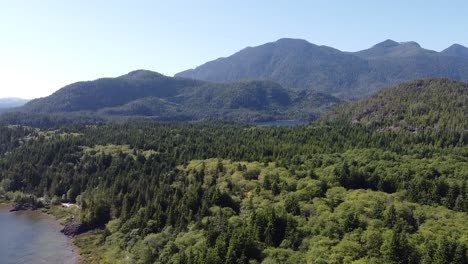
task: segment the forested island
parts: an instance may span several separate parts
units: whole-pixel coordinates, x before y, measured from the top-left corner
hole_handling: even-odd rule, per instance
[[[334,107],[313,124],[290,127],[253,126],[241,123],[210,121],[190,123],[158,122],[140,119],[121,121],[97,120],[85,115],[68,115],[65,123],[61,116],[47,115],[47,123],[28,122],[27,113],[4,116],[0,130],[0,196],[21,203],[36,204],[40,206],[63,202],[77,204],[79,208],[75,220],[83,227],[75,233],[74,242],[80,249],[82,263],[352,263],[468,263],[468,84],[444,79],[431,79],[410,82],[386,89],[363,101]]]

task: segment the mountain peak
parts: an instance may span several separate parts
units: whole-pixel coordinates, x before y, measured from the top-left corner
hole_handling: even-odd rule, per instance
[[[420,44],[414,41],[409,41],[407,42],[403,42],[399,43],[401,47],[402,46],[403,46],[415,48],[421,48],[421,46],[419,45]]]
[[[280,39],[279,39],[275,42],[271,43],[276,47],[280,47],[285,48],[301,47],[305,48],[314,47],[317,45],[311,43],[306,40],[302,39],[288,38],[282,38]]]
[[[461,47],[460,48],[468,49],[467,47],[460,44],[455,43],[455,44],[451,46]]]
[[[468,49],[468,48],[460,44],[456,43],[452,45],[448,48],[446,49]]]
[[[385,57],[393,57],[391,58],[400,57],[406,57],[418,55],[425,53],[432,52],[428,50],[423,49],[418,43],[413,41],[403,42],[397,42],[389,39],[379,43],[368,49],[356,52],[354,54],[360,57],[368,59],[373,59]]]
[[[449,47],[441,52],[443,54],[451,56],[463,57],[467,57],[468,59],[468,48],[462,45],[458,44],[454,44]]]
[[[138,70],[132,71],[126,74],[119,77],[119,78],[134,79],[159,79],[165,77],[164,75],[153,71],[140,69]]]
[[[386,40],[377,44],[372,47],[377,48],[386,48],[395,47],[400,45],[401,44],[393,40],[389,39]]]
[[[295,43],[310,44],[312,44],[303,39],[289,38],[281,38],[276,41],[276,43]]]
[[[404,47],[421,48],[421,47],[417,42],[413,41],[401,42],[397,42],[393,40],[389,39],[386,40],[377,44],[372,47],[375,48],[389,48],[400,47]]]

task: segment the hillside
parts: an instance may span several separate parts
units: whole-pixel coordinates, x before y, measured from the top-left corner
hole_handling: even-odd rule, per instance
[[[468,84],[462,82],[445,79],[427,79],[423,80],[409,81],[395,86],[384,89],[371,97],[362,101],[338,106],[327,113],[322,117],[322,122],[326,122],[343,121],[349,123],[356,123],[367,124],[372,123],[380,125],[388,129],[403,129],[413,131],[425,130],[448,131],[468,131]]]
[[[343,98],[354,99],[362,98],[374,93],[384,87],[404,81],[416,79],[436,77],[444,77],[459,80],[468,80],[468,65],[467,48],[460,45],[455,45],[441,52],[437,52],[425,49],[415,42],[396,42],[390,39],[380,43],[368,49],[356,52],[343,52],[330,47],[314,45],[304,40],[296,39],[281,39],[274,42],[255,47],[246,48],[228,57],[208,62],[194,69],[187,70],[177,74],[175,76],[218,82],[261,79],[275,81],[287,88],[298,88],[311,89],[332,94]]]
[[[60,112],[96,111],[105,107],[113,107],[122,105],[141,98],[150,96],[165,97],[175,96],[183,88],[197,86],[204,82],[180,78],[173,78],[165,76],[155,72],[138,70],[116,78],[104,78],[92,81],[79,82],[68,85],[62,88],[48,97],[36,99],[26,104],[23,110],[31,112],[43,112],[47,113]]]
[[[190,120],[215,119],[245,121],[260,121],[280,119],[293,119],[312,120],[324,110],[342,101],[334,97],[323,93],[306,90],[298,90],[286,89],[276,83],[269,81],[246,81],[220,84],[193,80],[184,78],[172,78],[153,72],[140,70],[115,78],[105,78],[92,81],[74,83],[63,88],[48,97],[34,100],[24,106],[21,111],[32,113],[55,113],[88,112],[109,116],[143,116],[158,120]]]

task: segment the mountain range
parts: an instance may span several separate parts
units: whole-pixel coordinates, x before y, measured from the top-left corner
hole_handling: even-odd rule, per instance
[[[47,97],[32,100],[18,110],[24,112],[38,114],[82,113],[109,117],[136,116],[166,121],[184,121],[214,119],[253,122],[287,119],[314,120],[327,109],[343,102],[366,98],[387,86],[410,80],[441,77],[464,81],[468,81],[468,48],[456,44],[440,52],[425,49],[415,42],[396,42],[388,39],[368,49],[356,52],[345,52],[329,47],[315,45],[301,39],[281,39],[256,47],[244,49],[229,57],[218,59],[191,70],[180,73],[173,77],[146,70],[137,70],[115,78],[103,78],[92,81],[79,82],[68,85]],[[444,82],[438,85],[445,88],[448,84]],[[388,92],[384,95],[392,98],[392,92]]]
[[[280,40],[255,47],[248,47],[226,58],[220,58],[206,63],[198,67],[178,73],[174,76],[217,82],[221,82],[245,80],[269,80],[277,82],[287,88],[295,88],[310,89],[331,94],[344,99],[359,99],[370,95],[387,86],[409,80],[438,77],[442,77],[466,81],[468,80],[468,48],[455,44],[440,52],[425,49],[415,42],[399,42],[388,40],[379,43],[368,49],[356,52],[344,52],[337,49],[325,46],[319,46],[300,39],[280,39]]]

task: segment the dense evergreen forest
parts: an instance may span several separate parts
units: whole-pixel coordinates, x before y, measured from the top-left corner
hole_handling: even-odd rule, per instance
[[[339,105],[332,110],[327,112],[322,118],[323,123],[334,122],[338,122],[368,124],[376,124],[387,130],[404,130],[416,132],[422,130],[451,131],[468,131],[468,124],[466,121],[468,118],[468,84],[462,82],[445,79],[424,79],[405,82],[395,86],[384,89],[371,97],[355,103]]]
[[[292,127],[257,127],[224,122],[180,123],[131,122],[123,124],[71,125],[45,129],[20,126],[3,126],[0,130],[0,194],[6,197],[24,197],[19,193],[32,194],[42,203],[62,201],[80,204],[80,220],[93,230],[75,237],[76,243],[82,246],[83,263],[468,263],[468,133],[464,131],[442,131],[431,130],[414,132],[382,130],[378,125],[345,124],[341,123]]]

